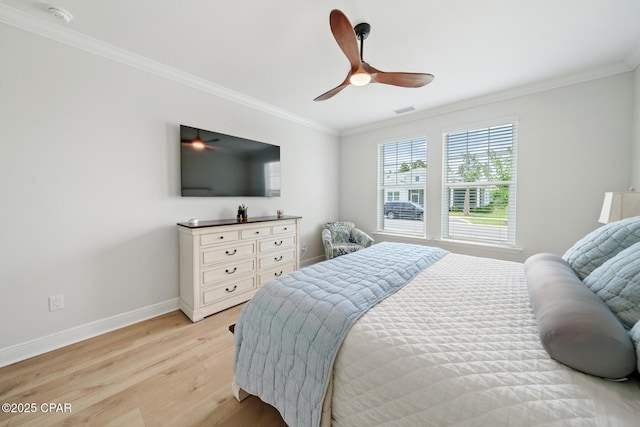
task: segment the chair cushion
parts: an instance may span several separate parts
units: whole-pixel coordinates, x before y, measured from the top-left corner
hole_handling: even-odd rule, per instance
[[[329,229],[331,233],[332,239],[333,244],[349,243],[353,243],[351,240],[351,229],[355,227],[354,223],[348,222],[328,222],[325,224],[325,228]]]
[[[364,249],[364,247],[360,245],[351,243],[347,243],[345,244],[341,244],[333,245],[333,257],[344,255],[355,252],[359,250]]]
[[[640,216],[613,222],[605,225],[588,234],[573,245],[562,257],[576,272],[581,280],[588,276],[591,272],[618,253],[640,241]]]
[[[594,270],[591,274],[584,279],[584,283],[602,299],[623,324],[628,331],[640,320],[640,242],[619,253]]]

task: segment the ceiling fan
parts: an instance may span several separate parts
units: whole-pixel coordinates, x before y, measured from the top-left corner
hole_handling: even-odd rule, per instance
[[[358,86],[363,86],[369,83],[379,83],[397,86],[415,88],[425,86],[435,78],[432,74],[422,73],[386,72],[376,69],[363,60],[363,52],[364,40],[368,37],[371,27],[366,23],[361,23],[353,27],[347,17],[339,10],[335,9],[330,12],[330,26],[337,43],[349,61],[351,68],[345,80],[339,85],[314,99],[314,101],[321,101],[331,98],[343,89],[351,84]],[[360,43],[360,50],[358,46],[358,39]]]
[[[209,140],[203,140],[200,135],[200,129],[197,129],[197,136],[193,139],[181,139],[181,144],[184,146],[189,146],[195,150],[222,150],[224,149],[214,145],[210,145],[210,143],[220,141],[220,139],[216,138]]]

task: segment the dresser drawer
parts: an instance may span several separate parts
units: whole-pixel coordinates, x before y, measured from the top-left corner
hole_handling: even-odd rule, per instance
[[[239,240],[240,235],[239,231],[235,230],[236,231],[226,231],[213,233],[209,233],[200,235],[200,245],[205,246],[215,244],[230,242]]]
[[[287,264],[293,262],[295,259],[295,249],[290,251],[282,252],[276,252],[260,258],[259,257],[258,266],[259,269],[268,268],[274,268],[277,266]]]
[[[294,233],[296,230],[296,226],[294,221],[290,222],[276,225],[272,227],[272,234],[274,235],[290,233]]]
[[[255,259],[250,259],[237,262],[229,262],[225,263],[219,267],[206,270],[202,272],[201,285],[207,285],[215,283],[216,281],[230,279],[240,276],[246,273],[255,272]]]
[[[258,286],[261,286],[270,281],[278,278],[285,274],[291,273],[291,272],[295,271],[295,264],[287,264],[275,269],[264,272],[259,274],[258,281]]]
[[[225,283],[218,286],[205,289],[202,293],[202,301],[203,305],[206,305],[249,291],[256,289],[256,284],[255,275],[247,278],[234,281],[225,282]]]
[[[254,242],[248,243],[243,243],[239,242],[233,245],[217,246],[201,250],[201,265],[204,266],[221,262],[230,262],[228,261],[254,255],[256,251],[256,246]]]
[[[242,239],[253,239],[261,237],[265,237],[271,235],[271,227],[266,226],[266,227],[243,229],[241,233],[242,233]]]
[[[269,239],[262,240],[258,242],[258,251],[261,252],[295,247],[295,235],[291,235],[289,236],[285,236]]]

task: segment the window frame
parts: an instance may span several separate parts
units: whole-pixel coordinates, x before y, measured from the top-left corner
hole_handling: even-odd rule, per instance
[[[424,134],[420,136],[393,139],[377,144],[377,203],[376,223],[378,233],[390,234],[412,238],[426,238],[426,217],[428,170],[428,136]],[[390,201],[387,196],[392,193],[398,193],[398,198],[394,194],[393,202],[410,202],[416,197],[423,200],[422,211],[422,220],[407,224],[406,230],[402,226],[394,227],[385,226],[385,221],[389,219],[385,215],[385,203]],[[408,143],[417,145],[412,148],[409,163],[410,167],[408,181],[398,184],[397,179],[395,184],[387,183],[389,171],[385,171],[385,159],[384,152],[385,148],[393,145],[397,146]],[[420,171],[415,174],[411,171],[423,168],[419,165],[412,167],[418,161],[422,161],[424,165],[424,171]],[[394,164],[396,174],[403,173],[398,170],[403,161],[397,160]],[[406,197],[402,197],[402,192],[406,192]],[[419,155],[423,150],[424,156]],[[424,176],[423,180],[419,179]]]
[[[446,241],[460,243],[467,243],[512,248],[516,247],[516,225],[517,215],[516,211],[517,167],[517,139],[518,121],[516,117],[488,122],[483,122],[465,125],[443,131],[442,136],[442,152],[441,223],[441,238]],[[489,134],[487,141],[485,170],[491,170],[491,130],[511,126],[510,158],[510,175],[508,180],[486,180],[477,179],[473,181],[451,181],[450,143],[449,136],[457,134],[467,133],[467,148],[464,153],[468,156],[465,161],[477,161],[471,155],[469,149],[469,134],[486,130]],[[467,235],[462,231],[451,233],[450,215],[452,204],[451,194],[470,188],[476,191],[476,197],[482,192],[486,198],[487,188],[507,185],[506,226],[498,230],[492,230],[494,237],[489,237],[480,231],[483,228],[473,224],[467,227]],[[495,189],[492,194],[499,195],[502,191]],[[496,235],[505,237],[495,238]],[[504,160],[503,156],[498,159]],[[465,201],[465,205],[470,202]],[[479,205],[477,209],[484,205]]]

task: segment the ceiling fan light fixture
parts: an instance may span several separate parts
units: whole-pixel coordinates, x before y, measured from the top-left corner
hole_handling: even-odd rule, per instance
[[[202,150],[206,147],[204,142],[202,140],[196,139],[192,141],[192,147],[196,150]]]
[[[353,74],[352,74],[349,80],[352,85],[357,86],[362,86],[366,85],[371,82],[371,75],[368,73],[364,71],[359,71]]]

